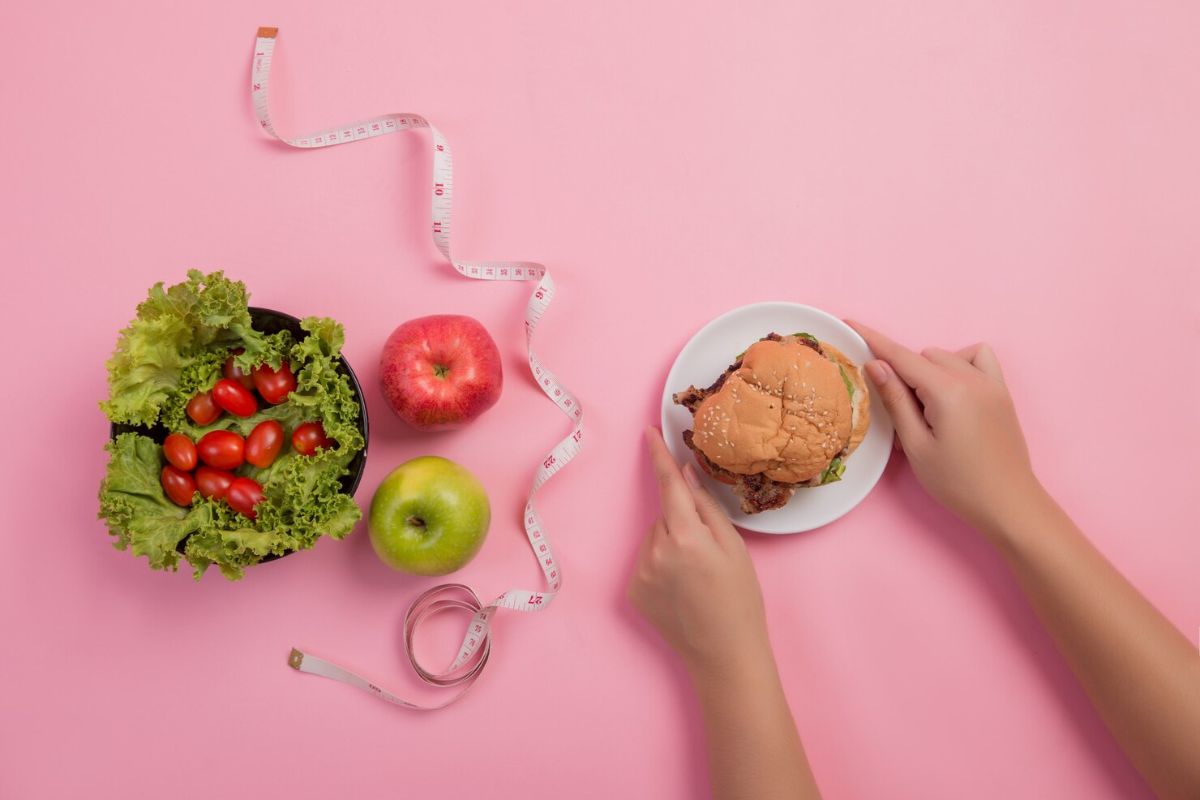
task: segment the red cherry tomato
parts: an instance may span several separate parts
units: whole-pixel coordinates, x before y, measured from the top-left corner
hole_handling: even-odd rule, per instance
[[[189,472],[196,467],[197,459],[196,447],[188,437],[179,433],[172,433],[166,437],[163,443],[163,451],[168,462],[175,467],[185,472]]]
[[[221,416],[221,410],[216,404],[213,398],[212,392],[201,392],[189,400],[186,409],[186,413],[197,425],[206,426],[216,421]]]
[[[195,480],[197,489],[203,497],[221,499],[225,497],[228,490],[236,477],[232,472],[202,465],[195,470]]]
[[[245,460],[254,466],[261,468],[268,468],[277,457],[284,443],[284,428],[277,420],[267,420],[258,424],[246,439],[245,448]]]
[[[213,399],[219,407],[239,417],[248,417],[257,411],[257,402],[251,392],[236,381],[228,378],[221,378],[215,385],[212,391]]]
[[[296,428],[292,436],[292,445],[296,452],[306,456],[314,454],[318,448],[331,448],[334,443],[326,434],[320,422],[306,422]]]
[[[288,363],[284,361],[278,370],[274,370],[268,365],[264,364],[257,367],[252,371],[253,382],[261,396],[269,403],[273,405],[281,403],[287,400],[289,395],[296,387],[296,381]]]
[[[196,444],[198,456],[207,465],[220,469],[234,470],[244,462],[244,439],[234,431],[216,430],[205,434]]]
[[[192,497],[196,490],[196,482],[190,474],[171,465],[165,465],[161,471],[160,478],[163,489],[172,502],[186,508],[192,504]]]
[[[238,477],[230,485],[225,498],[228,503],[233,510],[251,519],[255,519],[257,515],[255,507],[263,501],[263,491],[261,485],[252,479],[245,477]]]
[[[254,390],[254,383],[250,374],[241,370],[235,363],[235,356],[239,355],[245,351],[240,348],[232,351],[230,355],[225,362],[223,368],[223,373],[224,377],[236,381],[248,390]]]

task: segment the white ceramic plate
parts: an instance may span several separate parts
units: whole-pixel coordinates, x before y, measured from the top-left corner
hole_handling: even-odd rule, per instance
[[[672,395],[691,386],[708,387],[749,345],[771,332],[784,335],[805,331],[835,346],[854,362],[862,364],[873,358],[864,340],[841,320],[817,308],[786,302],[764,302],[737,308],[714,319],[693,336],[679,354],[668,375],[662,398],[662,429],[669,448],[679,462],[692,461],[695,457],[682,440],[682,432],[692,426],[692,414],[672,402]],[[823,526],[846,514],[867,496],[882,474],[892,451],[893,426],[877,395],[873,391],[870,404],[871,424],[864,440],[848,460],[843,480],[826,486],[799,489],[784,508],[748,515],[742,512],[731,489],[698,471],[738,527],[753,531],[776,534],[802,532]]]

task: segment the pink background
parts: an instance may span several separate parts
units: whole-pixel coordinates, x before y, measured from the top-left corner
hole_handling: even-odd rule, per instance
[[[1200,469],[1197,391],[1200,129],[1195,4],[993,2],[742,4],[703,14],[691,3],[566,4],[546,1],[483,4],[292,2],[92,5],[56,2],[8,4],[0,14],[3,113],[3,314],[8,368],[0,573],[0,797],[384,797],[695,797],[705,785],[698,714],[674,661],[633,617],[622,596],[635,545],[656,506],[637,431],[656,417],[664,375],[679,347],[711,316],[765,298],[800,301],[871,322],[913,345],[990,340],[1004,359],[1040,473],[1098,545],[1191,638],[1200,626],[1194,481]],[[457,708],[419,716],[285,666],[292,644],[335,658],[398,690],[417,692],[403,670],[397,620],[426,583],[378,564],[363,532],[254,570],[242,583],[158,573],[111,547],[94,509],[102,467],[104,359],[150,283],[182,279],[186,267],[222,268],[248,283],[258,304],[345,321],[349,355],[368,387],[374,433],[361,501],[399,461],[430,452],[459,460],[483,478],[497,513],[486,548],[460,576],[487,596],[540,579],[516,523],[534,462],[568,427],[524,375],[521,315],[528,287],[464,282],[439,260],[428,235],[429,142],[423,133],[308,154],[278,147],[256,131],[245,83],[256,26],[280,25],[274,112],[281,131],[296,133],[385,111],[419,111],[442,127],[457,154],[457,251],[465,257],[542,259],[562,288],[543,328],[542,355],[589,408],[585,456],[548,486],[541,506],[565,568],[565,593],[545,615],[500,618],[495,655],[481,685]],[[805,536],[752,539],[783,677],[818,778],[830,797],[1114,797],[1146,794],[989,547],[930,503],[897,457],[874,493],[844,520]],[[374,359],[398,322],[435,311],[475,314],[495,333],[507,361],[506,395],[474,428],[440,437],[407,434],[380,401]],[[422,640],[422,653],[440,659],[458,629],[449,623]]]

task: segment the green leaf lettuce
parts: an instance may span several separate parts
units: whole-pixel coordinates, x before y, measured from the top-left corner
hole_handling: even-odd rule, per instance
[[[840,457],[836,457],[823,472],[819,483],[823,485],[841,480],[847,466]]]
[[[854,384],[843,366],[839,364],[839,371],[843,382],[851,399],[853,399],[856,390]]]
[[[203,505],[187,509],[177,506],[166,497],[160,482],[160,472],[165,463],[161,454],[162,447],[148,437],[126,432],[104,446],[111,458],[100,489],[100,517],[106,519],[118,549],[131,548],[135,556],[146,556],[151,566],[157,569],[175,569],[180,558],[176,548],[184,539],[211,521],[211,512]]]
[[[815,347],[819,347],[819,340],[814,336],[806,332],[796,332],[791,335],[797,338],[800,338],[805,340]]]
[[[310,317],[300,323],[307,336],[298,343],[288,330],[268,335],[252,329],[245,286],[216,272],[208,275],[192,270],[187,281],[164,290],[158,283],[138,309],[138,317],[122,332],[109,367],[109,398],[100,405],[112,422],[144,426],[145,433],[123,433],[105,447],[111,457],[100,490],[100,517],[106,521],[116,547],[147,558],[152,568],[175,570],[181,557],[190,563],[197,579],[212,565],[233,580],[264,558],[312,547],[323,534],[342,539],[362,516],[353,498],[342,491],[341,481],[351,461],[366,445],[359,428],[359,404],[348,377],[338,370],[344,335],[342,326],[334,320]],[[308,457],[297,455],[288,447],[267,470],[245,464],[236,471],[262,483],[264,496],[254,521],[236,513],[224,502],[195,497],[192,508],[177,507],[164,495],[159,474],[165,463],[158,443],[148,435],[155,424],[197,440],[210,430],[229,429],[245,435],[267,418],[280,421],[288,437],[300,423],[319,420],[335,446]],[[236,361],[245,371],[265,362],[275,368],[287,360],[296,376],[297,386],[286,403],[265,405],[247,419],[226,414],[210,426],[197,426],[186,415],[187,400],[216,383],[226,358],[240,348]]]
[[[179,388],[184,372],[196,358],[214,358],[236,344],[257,352],[263,349],[263,335],[252,329],[244,284],[223,278],[221,271],[206,275],[196,270],[190,270],[187,281],[164,289],[162,283],[152,286],[147,299],[138,306],[136,318],[122,331],[115,351],[108,363],[110,395],[100,406],[112,422],[151,426],[169,396]]]

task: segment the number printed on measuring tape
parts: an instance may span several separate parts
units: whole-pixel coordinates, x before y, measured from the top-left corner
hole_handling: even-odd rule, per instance
[[[432,237],[438,249],[459,274],[472,279],[504,281],[538,281],[526,305],[525,326],[529,367],[536,384],[573,423],[570,434],[551,449],[538,466],[524,510],[524,526],[529,544],[541,567],[547,589],[538,592],[512,588],[484,605],[473,590],[459,582],[434,586],[415,599],[406,612],[402,628],[406,653],[416,674],[430,685],[458,690],[435,705],[420,705],[406,700],[333,663],[294,648],[287,662],[295,669],[353,685],[388,702],[411,709],[434,710],[455,702],[474,684],[487,662],[491,646],[491,619],[496,609],[538,612],[548,607],[562,587],[561,573],[533,501],[541,486],[579,454],[583,439],[583,410],[577,398],[539,361],[532,347],[536,328],[554,296],[555,285],[544,265],[531,262],[470,262],[453,259],[450,248],[453,183],[452,154],[446,138],[425,118],[416,114],[392,113],[298,137],[284,138],[274,129],[269,112],[269,82],[271,65],[278,29],[267,27],[258,30],[251,70],[251,92],[255,114],[264,132],[288,146],[307,149],[345,144],[408,130],[428,129],[433,142]],[[413,649],[413,636],[423,619],[450,609],[472,613],[459,652],[448,669],[438,672],[428,670],[419,663]]]

